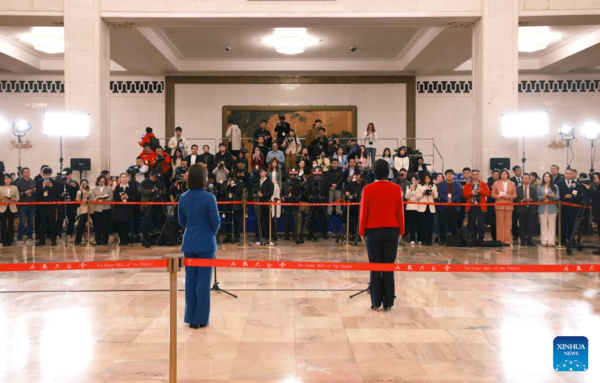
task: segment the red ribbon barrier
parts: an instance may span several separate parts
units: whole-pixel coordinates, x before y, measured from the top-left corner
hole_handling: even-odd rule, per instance
[[[381,271],[404,272],[440,272],[444,273],[453,272],[506,273],[595,273],[600,272],[600,264],[563,264],[540,265],[476,264],[420,264],[416,263],[408,264],[343,263],[339,262],[303,262],[258,260],[204,259],[184,258],[184,266],[201,267],[217,267],[251,269],[311,270],[336,271]]]
[[[167,268],[167,259],[162,259],[160,260],[141,260],[119,261],[79,262],[59,262],[37,263],[26,263],[4,264],[0,264],[0,272],[27,271],[57,271],[80,270],[107,269],[121,269],[144,268]]]

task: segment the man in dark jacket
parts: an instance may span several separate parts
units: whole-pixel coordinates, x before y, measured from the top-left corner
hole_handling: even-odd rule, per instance
[[[166,192],[164,185],[159,179],[158,171],[154,170],[150,172],[150,177],[142,182],[139,191],[142,202],[162,202]],[[149,237],[151,225],[156,230],[160,230],[164,221],[164,216],[162,206],[142,205],[143,207],[144,216],[142,228],[143,234],[144,247],[150,247],[151,243]]]
[[[344,173],[343,169],[339,165],[338,159],[334,158],[331,163],[331,167],[326,176],[329,188],[329,203],[340,200],[342,197],[342,190],[344,177]],[[328,215],[332,215],[335,206],[328,206],[327,211]],[[338,205],[336,208],[337,215],[341,216],[342,212],[342,206]]]
[[[272,181],[267,177],[267,169],[264,167],[260,169],[260,173],[259,186],[257,194],[259,202],[271,202],[271,199],[274,193],[274,185]],[[268,241],[268,235],[269,205],[261,205],[259,210],[259,214],[260,224],[260,238],[262,243]]]
[[[226,229],[226,236],[223,243],[239,242],[240,236],[240,224],[243,218],[242,206],[238,204],[227,204],[222,206],[222,208],[218,210],[227,216],[226,217],[230,219],[231,227],[227,228],[222,219],[221,228]],[[236,174],[230,173],[227,178],[227,180],[222,186],[220,190],[221,198],[219,200],[229,202],[241,202],[243,195],[243,183],[236,180]]]
[[[210,153],[210,148],[208,145],[204,145],[203,148],[203,152],[200,156],[200,161],[197,161],[205,164],[209,172],[210,173],[211,173],[213,169],[214,159],[214,155]],[[192,166],[192,163],[188,161],[188,166]]]
[[[537,205],[516,205],[515,210],[518,216],[520,225],[519,229],[520,235],[520,246],[535,246],[532,241],[534,228],[534,222],[537,218]],[[522,177],[522,184],[516,188],[517,194],[517,199],[513,202],[517,203],[538,202],[537,189],[530,184],[531,178],[530,173],[525,173]]]
[[[268,148],[272,148],[272,138],[271,133],[267,128],[267,122],[266,120],[262,120],[260,124],[259,128],[256,129],[253,136],[255,142],[258,142],[259,137],[263,137],[264,143],[263,141],[264,145]]]
[[[488,208],[486,219],[486,223],[490,225],[490,229],[492,240],[496,242],[496,226],[495,209],[494,205],[495,201],[490,197],[487,201],[488,204],[492,204]],[[487,183],[490,190],[492,190],[493,185],[496,181],[500,179],[500,170],[495,168],[492,172],[492,176],[489,178]]]
[[[279,122],[276,126],[274,130],[277,134],[277,143],[281,146],[286,138],[289,137],[289,132],[290,134],[291,127],[289,123],[285,121],[286,119],[285,115],[280,115],[279,118]]]
[[[40,205],[38,211],[39,227],[39,231],[36,235],[37,242],[35,246],[44,246],[46,239],[48,233],[53,247],[56,246],[57,227],[56,220],[56,205]],[[59,182],[51,178],[52,174],[52,169],[47,167],[42,170],[42,178],[36,182],[36,202],[57,202],[62,191],[63,185]]]
[[[445,180],[439,183],[437,186],[438,193],[441,203],[459,203],[462,196],[462,191],[461,187],[454,179],[455,174],[453,170],[449,169],[445,171]],[[447,206],[441,205],[436,207],[436,211],[439,210],[440,214],[440,245],[445,245],[448,232],[448,228],[450,234],[453,234],[456,230],[458,219],[459,206]]]
[[[308,182],[308,193],[311,198],[311,202],[316,203],[326,203],[328,200],[330,187],[329,183],[325,177],[323,177],[322,169],[318,168],[315,168],[309,181]],[[328,239],[327,229],[328,229],[327,211],[325,206],[316,206],[312,208],[312,216],[308,224],[308,239],[317,240],[316,229],[316,224],[318,218],[321,222],[321,235],[323,239]]]
[[[214,156],[213,163],[213,168],[218,166],[221,161],[224,163],[226,169],[231,170],[233,165],[233,158],[229,152],[228,152],[225,144],[221,143],[220,145],[219,143],[219,152]]]
[[[564,203],[577,204],[581,204],[583,196],[578,192],[577,188],[578,184],[576,180],[577,178],[577,172],[575,169],[567,168],[564,175],[564,180],[559,182],[557,186],[559,190],[560,200]],[[564,247],[573,232],[576,218],[579,207],[563,205],[561,215],[561,243]]]

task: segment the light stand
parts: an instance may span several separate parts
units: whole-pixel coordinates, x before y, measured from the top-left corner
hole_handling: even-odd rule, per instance
[[[567,165],[566,169],[570,168],[571,158],[570,160],[571,142],[575,139],[574,132],[574,127],[567,125],[565,125],[559,129],[559,134],[564,142],[566,142],[567,148],[567,159],[566,163]]]
[[[521,157],[522,165],[522,170],[524,174],[525,172],[525,165],[526,161],[525,152],[525,136],[523,136],[522,141],[522,159]]]
[[[522,169],[525,173],[525,164],[526,160],[525,151],[525,137],[548,135],[548,112],[533,112],[531,113],[509,114],[502,115],[502,135],[504,138],[517,137],[522,137]]]
[[[22,168],[21,163],[21,154],[22,138],[26,136],[27,131],[32,130],[32,125],[25,121],[21,121],[17,122],[12,123],[13,133],[17,138],[18,142],[18,175],[20,176]]]
[[[595,143],[600,137],[600,125],[594,122],[589,122],[583,126],[583,130],[585,139],[591,142],[591,155],[590,176],[594,172],[595,152]]]

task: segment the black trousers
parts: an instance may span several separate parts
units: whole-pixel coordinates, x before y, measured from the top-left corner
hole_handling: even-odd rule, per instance
[[[44,242],[48,236],[52,241],[56,241],[57,230],[56,219],[56,207],[52,206],[40,206],[37,217],[39,222],[39,232],[36,232],[36,240]]]
[[[517,238],[519,235],[520,230],[519,229],[520,222],[519,221],[519,217],[518,213],[515,212],[517,211],[513,211],[512,216],[512,230],[511,228],[513,239]]]
[[[309,236],[313,235],[316,236],[317,220],[320,220],[322,226],[320,227],[322,235],[325,236],[327,235],[327,230],[328,226],[327,215],[326,207],[322,206],[314,206],[312,212],[312,216],[308,225]]]
[[[107,244],[110,232],[110,227],[111,223],[110,219],[111,215],[111,210],[104,210],[100,212],[96,211],[92,214],[92,218],[94,226],[94,230],[96,242],[97,245]]]
[[[532,241],[534,230],[534,222],[537,218],[537,214],[532,212],[530,208],[527,207],[522,211],[518,213],[517,212],[520,226],[519,227],[520,241],[522,245]]]
[[[161,230],[164,223],[163,218],[163,213],[162,206],[149,206],[145,213],[144,219],[142,227],[143,233],[143,237],[144,242],[149,242],[150,227],[152,227],[156,230]],[[163,237],[164,239],[164,232]]]
[[[68,205],[64,206],[59,206],[58,211],[58,220],[57,224],[58,228],[58,236],[62,232],[62,228],[66,218],[66,235],[72,236],[74,232],[75,226],[75,222],[77,215],[76,213],[77,209],[77,205]]]
[[[87,234],[87,219],[88,217],[87,213],[86,213],[79,215],[79,219],[76,231],[76,235],[75,242],[77,244],[81,243],[82,238],[85,231]]]
[[[405,210],[405,221],[407,229],[407,233],[409,234],[409,241],[414,242],[412,241],[423,240],[419,235],[417,240],[417,232],[421,230],[419,230],[419,213],[415,210]]]
[[[453,234],[456,230],[458,219],[458,213],[454,207],[446,207],[444,211],[440,212],[440,241],[445,241],[448,234]]]
[[[2,243],[5,246],[12,245],[14,241],[14,219],[15,213],[10,212],[10,206],[5,206],[6,208],[5,212],[0,214],[0,228]]]
[[[434,213],[432,213],[429,206],[427,206],[425,212],[419,213],[419,218],[418,218],[420,226],[419,240],[424,244],[432,244],[433,232],[433,223]],[[443,238],[441,235],[441,233],[439,238]]]
[[[284,231],[285,235],[289,235],[290,231],[296,237],[296,232],[295,227],[297,220],[297,207],[293,206],[283,206],[282,217],[283,215]],[[291,220],[291,225],[290,223]]]
[[[492,240],[496,241],[496,225],[495,210],[494,206],[488,206],[487,215],[487,222],[490,226],[490,229]]]
[[[482,211],[481,206],[471,206],[468,212],[468,223],[469,231],[476,233],[478,239],[484,240],[485,234],[485,213]]]
[[[120,242],[119,243],[120,246],[124,246],[129,244],[130,229],[129,231],[130,223],[128,222],[115,222],[115,226],[119,235]]]
[[[367,229],[365,232],[365,240],[370,263],[394,263],[395,261],[398,248],[399,234],[398,228],[379,228],[375,229]],[[394,272],[370,272],[370,283],[371,305],[374,307],[379,307],[383,304],[384,307],[392,307],[394,303],[395,293]]]
[[[570,239],[573,231],[578,210],[578,207],[563,206],[561,214],[561,226],[562,224],[561,233],[562,245],[566,244],[567,239]]]

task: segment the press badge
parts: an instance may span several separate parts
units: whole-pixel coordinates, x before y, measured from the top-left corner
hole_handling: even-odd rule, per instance
[[[233,198],[233,194],[231,193],[229,193],[229,199],[232,199]]]
[[[48,196],[48,191],[44,191],[43,196],[46,197]]]

